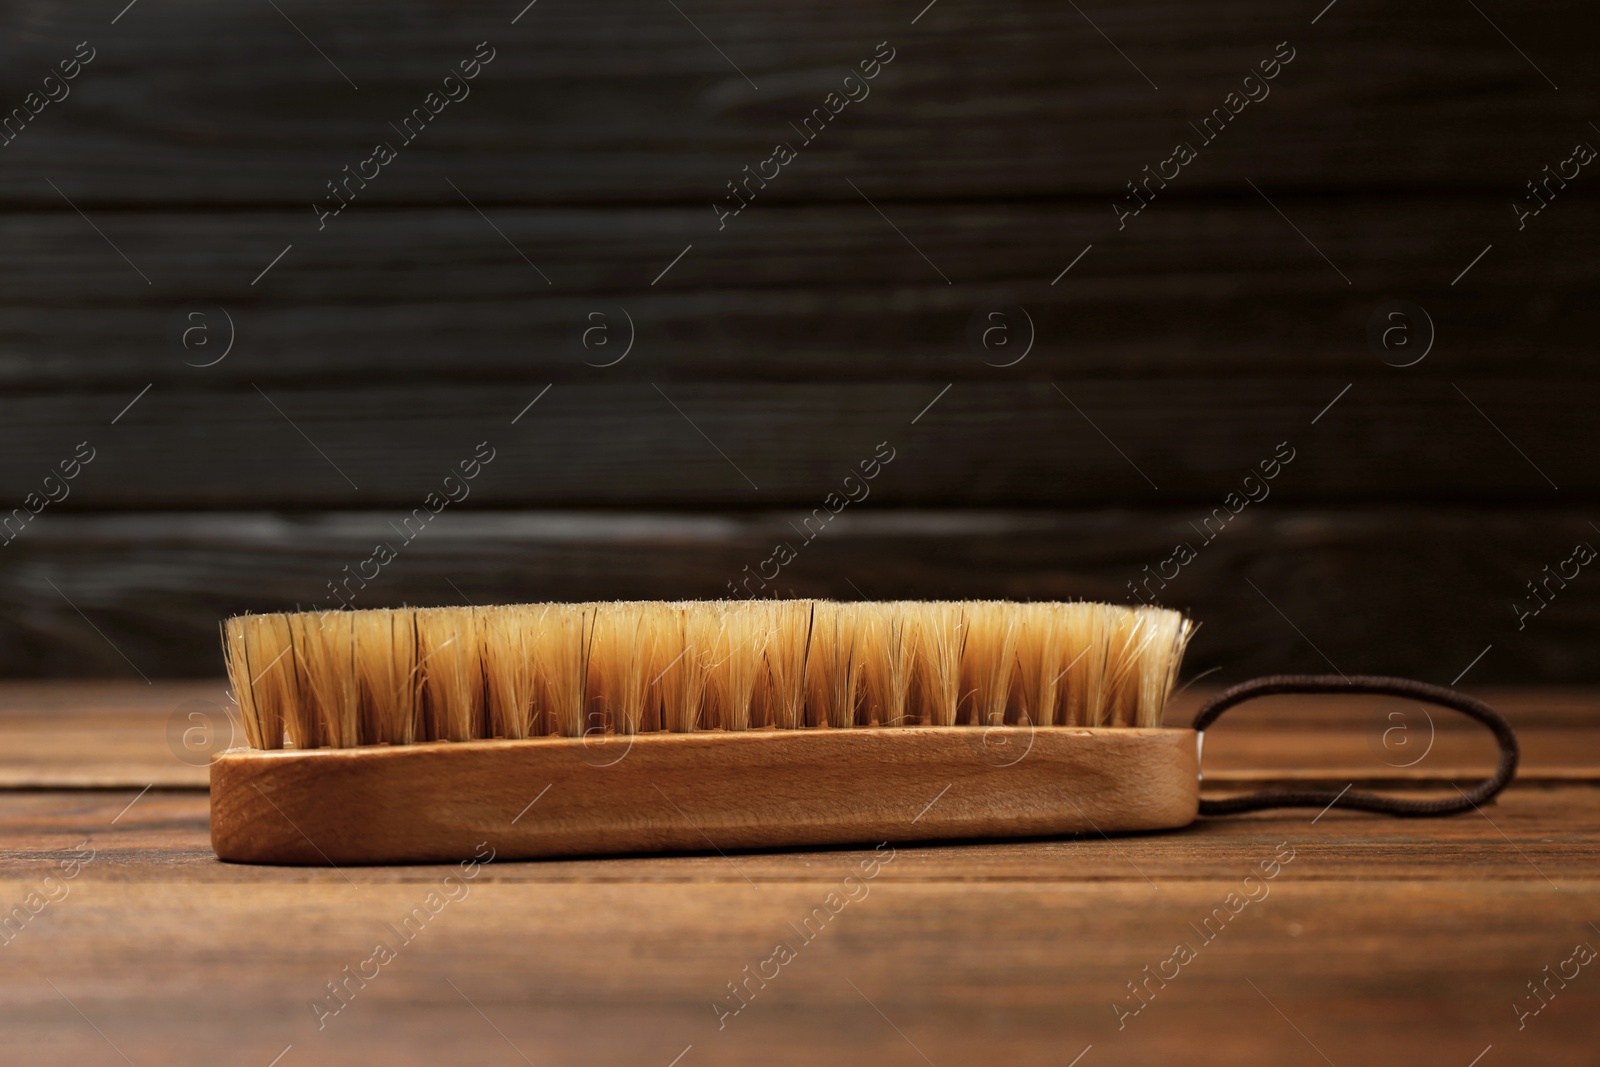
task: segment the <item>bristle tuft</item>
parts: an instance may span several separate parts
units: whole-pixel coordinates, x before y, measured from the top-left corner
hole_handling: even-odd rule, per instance
[[[1158,727],[1194,626],[1177,611],[1090,603],[749,601],[611,602],[246,615],[226,620],[222,630],[225,661],[252,748],[321,747],[671,731],[941,726]]]

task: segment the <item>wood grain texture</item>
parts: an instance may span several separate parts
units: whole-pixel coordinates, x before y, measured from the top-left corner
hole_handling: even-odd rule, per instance
[[[1542,677],[1578,682],[1600,678],[1592,650],[1600,635],[1600,619],[1583,575],[1521,627],[1512,603],[1530,603],[1526,584],[1595,537],[1590,510],[1363,508],[1338,509],[1280,506],[1275,496],[1245,510],[1160,593],[1202,623],[1186,660],[1186,677],[1217,668],[1222,682],[1288,671],[1402,674],[1448,684],[1470,666],[1469,682]],[[375,542],[393,540],[402,513],[82,515],[45,511],[0,557],[0,669],[13,675],[214,676],[222,672],[217,621],[239,612],[287,610],[329,601],[327,585],[371,555]],[[461,510],[448,509],[355,599],[355,606],[727,596],[729,582],[755,570],[779,542],[797,543],[801,512],[545,511],[521,514],[474,511],[471,498]],[[986,511],[877,509],[870,499],[841,513],[784,568],[776,585],[783,596],[1130,600],[1128,585],[1196,536],[1204,509]],[[1300,475],[1291,465],[1277,484]],[[891,464],[875,485],[896,476]],[[77,482],[97,476],[92,464]]]
[[[1398,12],[1356,3],[1326,17],[1249,0],[1187,8],[1148,2],[1084,12],[1037,2],[918,14],[897,6],[812,0],[781,12],[718,0],[683,9],[637,0],[604,9],[552,2],[513,21],[517,6],[466,12],[436,0],[389,4],[368,1],[326,10],[187,3],[132,12],[116,22],[60,2],[36,4],[7,19],[4,88],[9,107],[87,36],[100,50],[63,103],[49,106],[13,144],[0,190],[12,201],[43,202],[54,197],[43,179],[69,171],[86,202],[308,203],[343,164],[363,158],[465,58],[486,38],[498,52],[464,101],[448,106],[370,191],[374,201],[452,200],[446,178],[470,184],[485,201],[707,199],[765,154],[886,38],[898,52],[860,105],[852,105],[808,149],[775,197],[833,195],[846,176],[870,190],[918,196],[1107,194],[1155,163],[1287,38],[1296,57],[1270,84],[1271,96],[1245,109],[1190,181],[1220,185],[1224,168],[1266,181],[1319,185],[1519,183],[1586,133],[1583,95],[1593,14],[1544,0],[1521,10],[1515,49],[1471,8],[1434,0]]]
[[[693,1045],[680,1063],[922,1063],[1002,1055],[1011,1063],[1063,1064],[1084,1050],[1104,1063],[1321,1062],[1307,1039],[1335,1061],[1404,1065],[1445,1052],[1464,1065],[1483,1050],[1558,1064],[1587,1064],[1595,993],[1580,977],[1520,1032],[1513,1009],[1529,982],[1595,936],[1586,924],[1600,904],[1600,835],[1590,786],[1510,790],[1480,815],[1425,821],[1300,812],[1204,822],[1174,833],[947,846],[902,846],[826,925],[814,913],[889,850],[854,849],[483,865],[465,882],[460,867],[301,869],[219,864],[208,850],[204,796],[153,791],[114,819],[134,794],[0,793],[0,902],[18,902],[87,840],[95,858],[7,944],[0,996],[13,1049],[52,1062],[119,1062],[107,1039],[136,1063],[210,1064],[226,1054],[332,1063],[357,1055],[405,1065],[463,1056],[489,1062],[668,1062]],[[1199,947],[1198,956],[1120,1031],[1113,1007],[1181,941]],[[1209,943],[1196,929],[1287,844],[1294,859]],[[399,951],[319,1029],[314,1002],[371,956],[381,940]],[[776,942],[793,943],[797,955],[719,1030],[719,1011],[738,1006],[726,986],[773,955]],[[430,900],[440,911],[405,943],[393,932]]]
[[[144,684],[82,682],[65,684],[8,682],[0,685],[0,789],[100,789],[124,787],[204,788],[211,750],[229,747],[234,740],[226,678]]]
[[[1546,505],[1600,493],[1591,411],[1600,406],[1600,382],[1495,379],[1358,381],[1327,417],[1312,423],[1351,381],[1164,379],[969,382],[954,386],[902,381],[843,383],[628,382],[543,385],[378,385],[355,393],[338,388],[151,392],[115,427],[108,425],[138,390],[0,398],[0,476],[21,487],[41,478],[86,440],[96,451],[62,509],[386,507],[409,513],[432,492],[470,499],[473,507],[542,505],[795,507],[808,511],[847,491],[877,504],[967,506],[1205,503],[1201,518],[1232,492],[1272,493],[1280,500],[1452,500],[1488,496]],[[1280,450],[1295,459],[1266,490],[1239,485]],[[493,461],[464,489],[442,484],[479,450]],[[877,453],[893,460],[864,488],[842,482]]]
[[[543,515],[504,518],[545,530],[535,551],[515,536],[469,534],[411,554],[389,588],[413,601],[472,596],[708,595],[772,550],[772,508],[815,508],[875,441],[906,442],[871,505],[943,509],[922,532],[818,543],[785,581],[827,593],[1124,596],[1128,572],[1170,556],[1175,540],[1280,439],[1303,450],[1274,500],[1318,508],[1219,541],[1171,598],[1207,619],[1197,662],[1249,672],[1336,662],[1448,680],[1488,644],[1491,678],[1594,680],[1592,597],[1575,587],[1527,633],[1504,633],[1512,596],[1570,543],[1580,509],[1595,503],[1592,232],[1596,205],[1585,175],[1522,229],[1511,204],[1593,130],[1587,36],[1596,16],[1540,1],[1517,12],[1432,0],[1401,12],[1348,0],[1327,11],[1288,12],[1258,0],[1204,6],[901,8],[810,0],[782,12],[721,1],[463,10],[433,0],[355,1],[333,10],[185,2],[99,12],[45,0],[0,16],[0,109],[15,107],[84,39],[97,56],[0,154],[0,485],[15,508],[80,440],[101,457],[0,566],[0,670],[14,674],[214,673],[210,620],[253,601],[310,602],[373,536],[345,526],[351,508],[381,532],[480,440],[507,441],[471,508],[728,509],[622,542],[546,535]],[[323,230],[311,202],[484,39],[497,51],[483,75]],[[865,100],[851,106],[724,229],[710,205],[882,40],[897,49]],[[1111,205],[1283,40],[1294,62],[1123,229]],[[1438,343],[1416,367],[1386,367],[1365,336],[1379,303],[1403,296],[1432,316]],[[1025,308],[1037,343],[1015,367],[973,343],[974,324],[1000,307]],[[195,511],[292,510],[288,539],[229,541]],[[612,368],[579,341],[594,312],[631,317],[636,348]],[[1031,533],[1010,508],[1061,509]],[[1429,517],[1373,516],[1404,503],[1440,509]],[[201,313],[209,348],[180,345]]]
[[[875,202],[916,245],[913,249],[860,197],[825,205],[756,205],[719,233],[702,207],[488,208],[489,223],[463,201],[433,209],[351,209],[318,235],[310,218],[285,211],[95,211],[93,218],[150,280],[149,286],[72,210],[0,214],[0,382],[31,391],[107,389],[222,394],[251,384],[343,387],[353,417],[370,390],[414,381],[639,382],[658,380],[856,381],[915,376],[931,382],[1194,374],[1347,382],[1354,375],[1445,381],[1464,373],[1593,378],[1588,352],[1600,321],[1586,237],[1600,221],[1600,209],[1576,187],[1520,233],[1506,196],[1306,196],[1272,187],[1271,196],[1293,225],[1242,183],[1225,197],[1158,200],[1120,232],[1103,202]],[[1396,296],[1419,303],[1432,318],[1438,348],[1413,368],[1386,368],[1366,340],[1369,317]],[[988,312],[1020,306],[1006,321],[1010,348],[977,345]],[[1491,241],[1495,247],[1455,286],[1449,284]],[[291,242],[294,247],[256,286],[250,283]],[[695,246],[655,286],[650,284],[690,242]],[[108,420],[128,401],[107,396]],[[1169,413],[1152,394],[1153,419]]]
[[[711,841],[719,848],[793,847],[893,840],[1044,836],[1080,832],[1167,829],[1191,823],[1198,808],[1197,736],[1187,729],[906,727],[890,729],[785,730],[487,741],[300,751],[237,751],[217,755],[211,765],[211,844],[224,861],[317,866],[466,860],[492,836],[497,857],[524,859],[574,855],[700,851]]]
[[[0,1004],[13,1054],[48,1062],[216,1063],[220,1058],[329,1064],[362,1057],[405,1066],[464,1058],[492,1062],[699,1063],[942,1063],[1003,1056],[1007,1062],[1060,1065],[1083,1052],[1108,1064],[1286,1062],[1405,1064],[1488,1055],[1575,1066],[1589,1063],[1596,993],[1582,974],[1518,1029],[1527,986],[1595,936],[1589,925],[1600,902],[1600,822],[1595,813],[1595,690],[1485,692],[1525,733],[1565,739],[1526,747],[1530,769],[1553,759],[1588,777],[1565,785],[1515,784],[1481,812],[1443,819],[1394,820],[1357,813],[1265,812],[1160,833],[796,851],[705,850],[698,855],[389,867],[298,868],[219,863],[208,843],[208,799],[200,789],[0,789],[0,904],[13,917],[1,934]],[[81,743],[86,765],[125,766],[146,758],[130,738],[160,729],[152,698],[195,692],[186,686],[0,685],[0,730],[25,713],[55,716],[58,746]],[[1291,756],[1338,759],[1350,704],[1285,697],[1263,702],[1212,730],[1207,764],[1275,767]],[[1134,1017],[1127,983],[1162,965],[1181,942],[1196,954]],[[745,1008],[728,990],[773,958],[781,942],[794,956],[745,990]],[[371,975],[330,1001],[329,985],[361,970]],[[94,731],[121,708],[134,731]],[[29,745],[6,745],[6,758],[26,762]],[[377,942],[395,954],[373,970]]]

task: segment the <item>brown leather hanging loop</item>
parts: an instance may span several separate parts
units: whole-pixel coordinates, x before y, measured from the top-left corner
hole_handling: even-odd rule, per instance
[[[1276,675],[1258,678],[1230,688],[1207,701],[1196,715],[1193,728],[1201,733],[1230,708],[1251,699],[1280,694],[1364,694],[1398,696],[1456,710],[1488,726],[1500,747],[1500,760],[1494,775],[1456,797],[1433,800],[1410,800],[1357,791],[1299,790],[1268,791],[1215,800],[1201,799],[1199,810],[1201,815],[1223,815],[1281,807],[1341,807],[1401,816],[1436,816],[1454,814],[1472,809],[1497,795],[1513,779],[1520,755],[1514,730],[1498,712],[1484,702],[1453,689],[1407,679],[1378,676],[1307,675]]]

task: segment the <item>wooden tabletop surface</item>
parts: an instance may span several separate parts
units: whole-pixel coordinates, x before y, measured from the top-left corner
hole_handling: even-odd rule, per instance
[[[204,747],[227,741],[221,681],[142,684],[12,683],[0,688],[0,834],[0,1010],[8,1062],[48,1064],[600,1064],[964,1064],[980,1061],[1090,1067],[1113,1064],[1592,1064],[1600,978],[1587,963],[1600,943],[1600,691],[1483,691],[1519,727],[1525,755],[1520,781],[1481,812],[1425,821],[1299,809],[1203,821],[1181,832],[1027,841],[446,866],[317,869],[220,864],[208,849]],[[1450,792],[1492,765],[1488,735],[1402,701],[1280,699],[1237,712],[1207,734],[1208,790],[1286,779]],[[1184,723],[1201,694],[1189,691],[1169,719]]]

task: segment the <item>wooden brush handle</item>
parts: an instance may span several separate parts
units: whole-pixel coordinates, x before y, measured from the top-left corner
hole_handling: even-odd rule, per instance
[[[1004,837],[1180,827],[1197,817],[1198,767],[1194,730],[1156,728],[898,727],[644,734],[595,740],[552,738],[290,751],[231,750],[211,763],[211,837],[218,857],[235,862],[312,865],[455,861],[472,857],[484,842],[505,859],[640,852],[693,851],[969,837]]]

